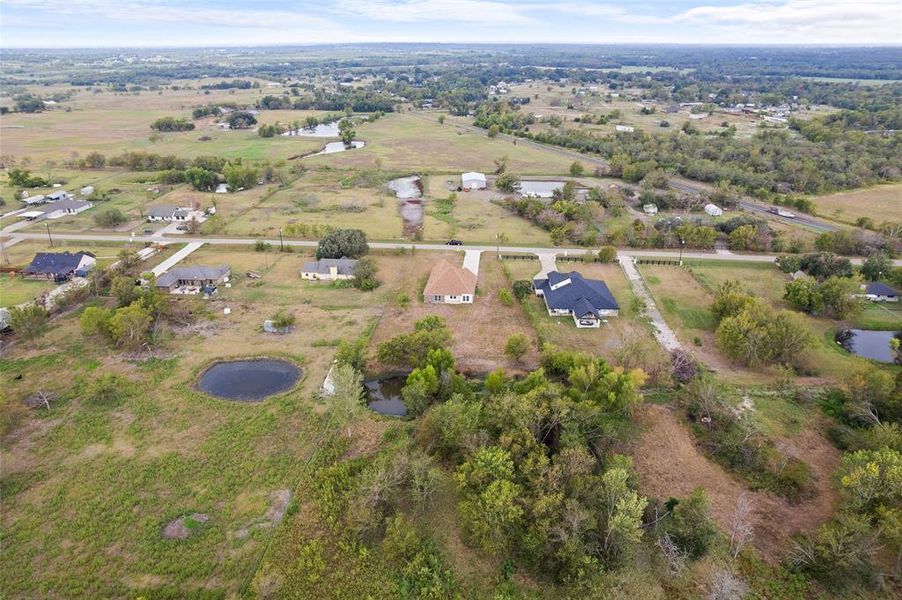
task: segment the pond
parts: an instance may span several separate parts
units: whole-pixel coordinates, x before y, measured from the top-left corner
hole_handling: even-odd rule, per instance
[[[418,176],[409,176],[391,180],[388,185],[389,189],[393,191],[398,199],[398,212],[402,220],[402,236],[415,238],[422,232],[424,215],[424,204],[422,198],[422,179]]]
[[[246,402],[255,402],[291,389],[298,381],[302,372],[300,368],[287,361],[271,359],[251,359],[215,363],[202,373],[197,384],[198,389],[210,395],[225,399]]]
[[[381,415],[401,417],[406,415],[406,407],[402,400],[401,391],[406,381],[406,377],[401,376],[370,380],[364,382],[368,407]]]
[[[284,136],[317,137],[339,137],[340,135],[338,121],[334,121],[329,123],[322,123],[311,128],[305,127],[299,130],[292,130],[281,134]]]
[[[339,141],[327,143],[321,151],[313,154],[313,156],[337,153],[353,149],[361,148],[365,146],[364,141],[351,141],[350,147],[346,146],[343,142]]]
[[[890,363],[894,361],[894,352],[891,347],[890,343],[896,332],[890,331],[847,329],[837,333],[837,341],[847,350],[859,356],[883,362]]]
[[[555,190],[563,189],[564,181],[521,181],[519,185],[519,191],[522,196],[532,196],[542,198],[551,198]]]

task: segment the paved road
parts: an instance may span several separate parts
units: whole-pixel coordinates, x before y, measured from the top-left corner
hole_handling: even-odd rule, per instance
[[[278,239],[247,238],[215,238],[183,236],[162,239],[149,236],[134,236],[118,234],[109,235],[61,233],[53,232],[54,239],[98,242],[145,243],[177,242],[188,243],[194,242],[216,245],[236,245],[243,246],[254,245],[261,240],[277,247],[280,243]],[[455,247],[437,243],[390,242],[370,242],[369,247],[377,249],[410,249],[434,251],[476,250],[494,252],[498,248],[494,245],[467,244],[463,247]],[[774,263],[777,255],[753,254],[718,255],[713,252],[685,251],[681,254],[684,260],[695,259],[711,259],[744,262]],[[581,256],[586,253],[595,252],[592,248],[503,246],[499,250],[505,253],[519,253],[569,255]],[[673,250],[643,250],[627,249],[618,251],[618,257],[658,258],[662,259],[677,260],[680,252]],[[46,234],[38,233],[16,232],[2,235],[9,239],[46,239]],[[316,247],[318,240],[285,240],[284,245],[295,247]],[[861,264],[862,258],[851,258],[852,264]],[[902,266],[902,259],[893,260],[894,266]]]

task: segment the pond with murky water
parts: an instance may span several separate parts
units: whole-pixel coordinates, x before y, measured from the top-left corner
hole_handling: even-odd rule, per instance
[[[242,360],[219,362],[206,369],[201,375],[196,386],[199,390],[213,396],[225,399],[246,402],[256,402],[291,389],[301,377],[302,372],[300,368],[288,361],[273,359],[250,359]]]
[[[338,121],[334,121],[329,123],[322,123],[312,127],[307,127],[297,130],[292,130],[284,133],[281,135],[291,137],[295,136],[302,137],[339,137],[340,133]]]
[[[350,146],[345,145],[345,143],[340,141],[332,142],[327,143],[321,151],[313,154],[313,156],[324,155],[342,152],[355,149],[362,148],[365,146],[365,142],[356,140],[351,142]]]
[[[409,176],[391,180],[388,185],[389,189],[393,192],[398,200],[398,212],[402,220],[402,235],[408,237],[415,237],[422,231],[424,215],[423,186],[420,176]]]
[[[405,416],[407,411],[402,399],[401,391],[406,381],[406,377],[400,376],[364,381],[367,403],[370,409],[382,415],[400,417]]]
[[[896,331],[849,329],[847,341],[840,341],[844,348],[856,355],[878,361],[890,363],[894,361],[894,352],[891,346],[891,341],[895,335]]]

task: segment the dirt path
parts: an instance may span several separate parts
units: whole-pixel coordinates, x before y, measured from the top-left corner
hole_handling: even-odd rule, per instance
[[[749,491],[743,483],[701,453],[687,428],[670,409],[657,405],[644,405],[636,417],[645,430],[632,452],[640,480],[640,492],[662,499],[687,495],[697,487],[705,488],[712,516],[723,529],[728,526],[740,496],[748,493],[753,503],[754,546],[768,558],[776,559],[785,553],[789,536],[798,531],[812,531],[832,516],[838,498],[829,478],[838,464],[838,453],[815,431],[806,431],[795,438],[779,440],[780,449],[809,463],[816,481],[817,495],[809,501],[794,505],[771,493]]]
[[[652,296],[635,264],[634,259],[628,256],[620,256],[619,261],[635,293],[646,304],[646,311],[652,322],[655,337],[664,349],[669,352],[683,348],[676,335],[667,323],[657,307]]]

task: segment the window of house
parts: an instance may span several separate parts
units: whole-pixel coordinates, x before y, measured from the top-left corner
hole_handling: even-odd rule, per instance
[[[464,295],[462,298],[463,301],[468,302],[470,301],[470,296],[468,295]]]

